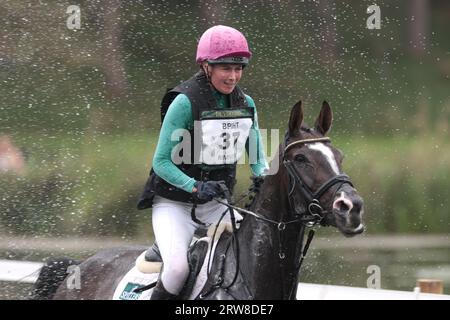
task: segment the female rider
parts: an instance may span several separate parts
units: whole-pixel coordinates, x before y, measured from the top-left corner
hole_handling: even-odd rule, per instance
[[[175,299],[183,287],[189,272],[187,251],[196,230],[216,223],[227,208],[213,198],[223,198],[224,183],[231,192],[235,183],[236,165],[246,149],[248,155],[253,176],[263,176],[268,166],[266,162],[258,126],[255,104],[251,97],[244,94],[237,85],[252,54],[249,49],[247,41],[242,33],[231,27],[217,25],[204,32],[198,43],[196,61],[200,68],[199,72],[167,93],[163,99],[161,110],[168,106],[162,125],[158,142],[153,160],[153,169],[138,207],[141,209],[153,206],[152,221],[154,234],[164,265],[157,285],[150,299],[161,300]],[[223,217],[223,221],[231,221],[228,213]]]

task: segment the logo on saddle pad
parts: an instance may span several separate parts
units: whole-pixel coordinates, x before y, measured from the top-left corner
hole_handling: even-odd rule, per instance
[[[143,285],[139,284],[128,282],[130,283],[127,283],[124,289],[120,295],[119,298],[121,300],[138,300],[142,293],[139,293],[133,292],[135,289],[142,286]]]

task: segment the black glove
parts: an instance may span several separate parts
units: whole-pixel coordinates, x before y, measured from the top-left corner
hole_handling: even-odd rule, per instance
[[[195,183],[195,188],[196,186],[197,190],[194,194],[197,198],[198,199],[204,201],[210,201],[214,199],[216,197],[222,196],[224,192],[223,188],[224,182],[225,181],[207,181],[205,182],[199,181]]]

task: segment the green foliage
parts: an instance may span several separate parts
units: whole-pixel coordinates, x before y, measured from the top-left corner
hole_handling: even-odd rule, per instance
[[[0,174],[0,223],[2,232],[28,234],[54,234],[59,235],[85,233],[126,235],[150,229],[150,211],[137,212],[135,203],[147,176],[160,125],[159,104],[165,90],[196,72],[195,49],[198,37],[208,27],[200,1],[140,1],[121,2],[117,9],[115,33],[105,26],[107,7],[102,1],[80,1],[83,27],[77,31],[66,29],[65,22],[67,4],[56,1],[32,4],[9,1],[2,1],[0,15],[4,34],[0,59],[0,135],[9,134],[27,156],[27,173],[22,176]],[[447,191],[450,185],[448,136],[450,124],[450,97],[449,84],[450,68],[447,3],[430,1],[430,24],[427,52],[421,57],[411,56],[407,34],[410,19],[406,3],[385,0],[377,3],[382,9],[382,30],[368,30],[365,25],[367,2],[333,2],[335,7],[329,14],[321,12],[316,1],[259,2],[230,1],[227,14],[215,17],[216,22],[237,27],[248,37],[254,56],[241,81],[241,86],[255,99],[261,128],[285,130],[289,110],[298,99],[303,99],[307,123],[312,123],[324,98],[330,102],[334,112],[333,135],[347,156],[345,165],[365,200],[368,232],[449,232]],[[117,53],[125,73],[126,93],[116,96],[108,92],[108,55],[108,40],[117,37]],[[335,53],[330,64],[322,56],[327,47],[322,27],[331,21],[336,24]],[[243,192],[249,183],[249,168],[239,168],[238,193]]]
[[[145,180],[149,157],[144,155],[150,146],[143,139],[132,136],[107,136],[97,137],[67,137],[56,140],[51,138],[41,139],[38,147],[32,147],[26,151],[29,155],[26,173],[20,177],[10,174],[0,175],[0,182],[2,198],[0,205],[0,223],[5,233],[28,234],[51,234],[55,235],[78,234],[117,235],[127,236],[136,233],[139,228],[138,222],[149,230],[150,217],[148,213],[140,213],[135,209],[137,199]]]
[[[30,149],[27,170],[24,176],[0,175],[0,190],[2,197],[0,204],[0,227],[3,233],[56,235],[85,234],[127,236],[151,232],[151,210],[137,211],[136,203],[146,179],[156,141],[156,129],[153,136],[147,135],[88,135],[76,138],[71,137],[39,139],[41,145]],[[448,167],[450,156],[448,141],[425,138],[398,137],[390,139],[335,137],[334,142],[345,154],[344,169],[351,177],[365,202],[365,221],[369,233],[431,233],[448,232],[450,227],[448,191],[450,187],[450,173]],[[238,183],[234,194],[239,195],[246,190],[250,182],[248,165],[240,165],[238,169]]]
[[[249,39],[254,56],[241,82],[246,91],[255,98],[261,121],[265,128],[283,128],[286,111],[298,100],[302,98],[307,108],[317,110],[322,100],[327,99],[333,107],[336,119],[335,128],[347,135],[355,133],[393,135],[399,130],[412,132],[416,129],[406,119],[423,107],[428,109],[430,116],[422,121],[422,126],[435,125],[443,112],[447,112],[450,99],[448,87],[450,59],[448,55],[450,44],[447,34],[447,18],[441,14],[447,8],[445,4],[431,3],[429,49],[424,57],[416,58],[409,54],[407,6],[401,2],[381,1],[383,23],[380,31],[368,30],[365,26],[367,3],[336,2],[333,12],[321,15],[316,2],[267,3],[256,1],[244,5],[235,1],[226,8],[230,13],[222,16],[218,22],[240,28]],[[142,131],[159,126],[159,102],[166,88],[175,85],[196,71],[195,50],[197,39],[207,26],[202,19],[201,2],[147,1],[122,2],[117,14],[118,50],[127,82],[127,91],[122,97],[108,97],[107,70],[104,39],[115,35],[105,33],[105,17],[108,7],[97,1],[81,1],[82,28],[77,31],[67,29],[63,20],[66,4],[55,2],[43,5],[29,5],[7,0],[0,14],[8,23],[3,26],[6,37],[4,43],[6,50],[0,66],[0,94],[4,102],[0,107],[0,132],[49,132],[60,135],[68,130],[79,131],[93,126],[104,131]],[[332,64],[325,63],[322,57],[325,47],[321,26],[332,19],[336,25],[336,47]]]

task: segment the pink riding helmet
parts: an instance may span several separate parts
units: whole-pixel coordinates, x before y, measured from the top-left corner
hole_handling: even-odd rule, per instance
[[[252,54],[249,49],[247,41],[244,35],[237,30],[231,27],[221,25],[217,25],[206,30],[201,37],[198,44],[197,51],[196,61],[199,65],[202,61],[207,61],[212,64],[217,63],[233,63],[247,65]]]

